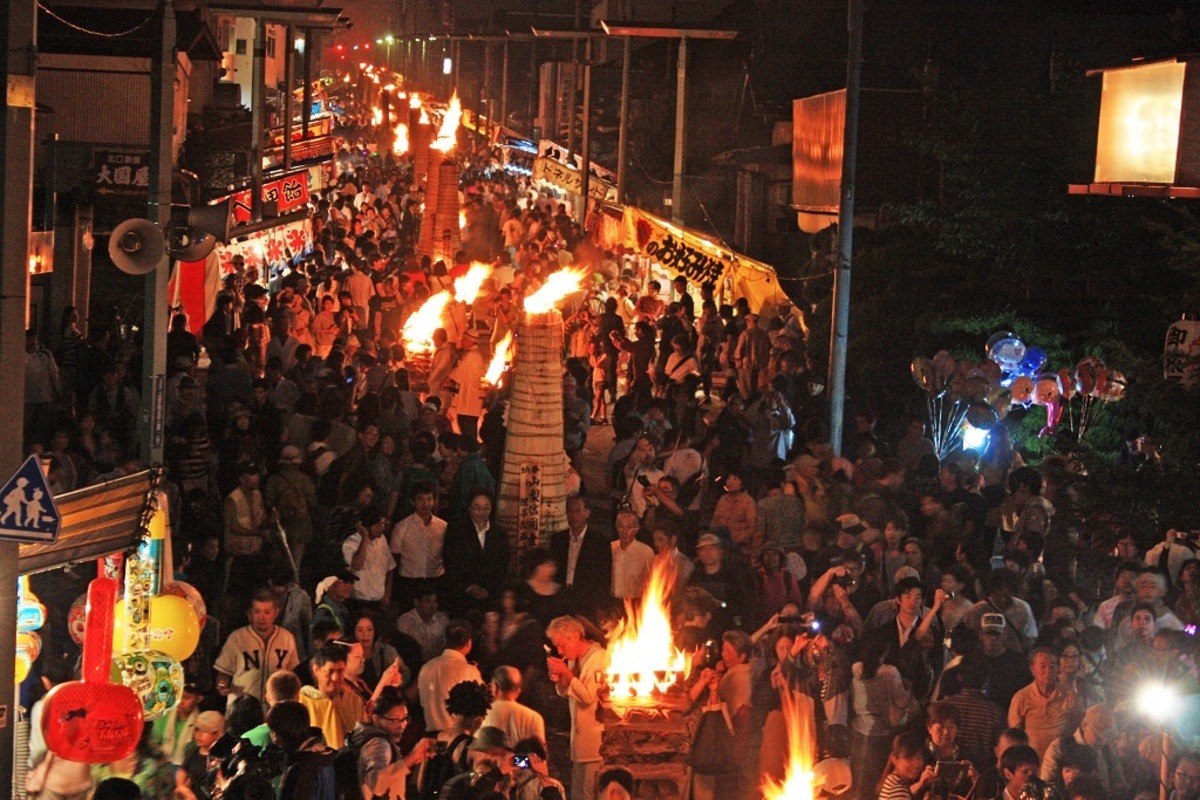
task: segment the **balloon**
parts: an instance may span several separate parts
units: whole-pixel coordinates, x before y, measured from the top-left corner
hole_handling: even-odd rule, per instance
[[[917,386],[923,391],[930,393],[935,392],[935,371],[933,361],[925,356],[917,356],[911,361],[910,369],[912,377]]]
[[[1105,396],[1107,390],[1109,370],[1105,366],[1098,367],[1095,372],[1096,380],[1096,384],[1092,396],[1099,398]]]
[[[965,383],[964,393],[970,400],[975,401],[983,400],[991,389],[989,379],[977,368],[973,368],[968,374]]]
[[[172,656],[156,651],[116,654],[112,660],[111,679],[113,683],[121,683],[135,692],[142,702],[144,717],[147,721],[156,719],[174,707],[182,693],[184,684],[184,672],[181,664]]]
[[[86,613],[86,605],[87,597],[86,594],[77,598],[72,604],[69,610],[67,618],[67,625],[69,634],[76,644],[82,645],[84,637]]]
[[[1128,384],[1127,380],[1123,373],[1116,370],[1110,370],[1108,374],[1108,378],[1105,392],[1102,398],[1105,402],[1121,401],[1125,396]]]
[[[22,652],[18,650],[15,657],[14,674],[14,683],[19,684],[23,682],[28,675],[31,669],[33,660],[29,657],[28,653]]]
[[[1070,400],[1076,395],[1077,389],[1076,383],[1068,368],[1064,368],[1058,371],[1059,382],[1062,392],[1062,396],[1064,400]]]
[[[1034,389],[1032,379],[1024,375],[1020,375],[1015,378],[1010,386],[1012,402],[1019,404],[1027,404],[1030,400]]]
[[[1045,404],[1047,413],[1047,420],[1045,424],[1038,434],[1039,438],[1054,434],[1061,419],[1063,408],[1061,403],[1054,402]]]
[[[182,597],[190,603],[202,625],[207,613],[206,604],[201,594],[195,587],[188,583],[180,581],[174,581],[162,587],[162,594]]]
[[[1031,346],[1026,348],[1025,355],[1018,367],[1019,371],[1026,374],[1035,374],[1043,367],[1047,359],[1044,349],[1036,346]]]
[[[987,400],[989,404],[996,412],[999,419],[1003,420],[1007,414],[1012,404],[1012,394],[1010,390],[1005,388],[999,388],[989,393]]]
[[[133,752],[142,734],[144,722],[142,704],[137,696],[125,686],[108,682],[111,667],[113,614],[117,599],[117,582],[110,578],[96,578],[89,584],[86,629],[83,645],[83,680],[64,682],[53,688],[44,698],[42,722],[44,737],[49,750],[61,758],[91,764],[101,764],[121,760]]]
[[[990,430],[999,420],[999,416],[996,410],[985,402],[979,401],[970,403],[966,411],[966,421],[973,427],[984,430]]]
[[[936,352],[932,359],[935,369],[937,391],[946,388],[957,371],[957,363],[953,357],[945,350]]]
[[[17,607],[17,631],[22,632],[30,632],[41,628],[45,624],[46,612],[45,606],[34,599],[32,603],[27,597]]]
[[[986,351],[989,358],[1002,366],[1017,367],[1026,356],[1026,346],[1016,335],[1009,331],[996,332],[988,341]]]
[[[1075,371],[1077,393],[1085,397],[1093,396],[1096,388],[1096,373],[1099,368],[1103,368],[1103,362],[1095,356],[1089,356],[1080,360]]]
[[[16,638],[16,647],[19,652],[25,652],[28,656],[31,662],[36,661],[40,654],[42,643],[40,635],[33,632],[24,632],[18,634]]]
[[[991,388],[995,388],[999,386],[1001,381],[1002,373],[1000,365],[990,360],[986,360],[979,363],[976,368],[988,381]]]
[[[161,595],[151,598],[150,610],[149,640],[151,649],[168,654],[180,661],[186,660],[194,651],[198,643],[200,631],[199,621],[191,605],[184,598],[171,595]],[[115,609],[112,637],[113,648],[119,651],[123,649],[125,620],[124,603],[119,603]]]
[[[1057,403],[1061,396],[1061,388],[1059,384],[1057,373],[1045,373],[1035,376],[1032,400],[1036,405],[1047,406]]]

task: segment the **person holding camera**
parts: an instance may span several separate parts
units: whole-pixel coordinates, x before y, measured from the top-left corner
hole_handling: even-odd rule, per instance
[[[566,793],[562,784],[550,776],[547,761],[547,755],[544,743],[538,738],[531,737],[517,741],[513,748],[512,764],[518,769],[510,775],[507,796],[512,800],[565,800]]]

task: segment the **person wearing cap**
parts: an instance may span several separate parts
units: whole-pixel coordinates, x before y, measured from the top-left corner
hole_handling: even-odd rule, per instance
[[[304,457],[297,446],[288,444],[281,449],[276,469],[268,476],[263,489],[263,496],[265,503],[276,509],[291,552],[291,561],[298,568],[302,564],[306,547],[313,537],[312,511],[317,508],[317,497],[312,479],[300,469]]]
[[[191,786],[197,789],[204,786],[208,770],[209,753],[212,747],[225,732],[225,720],[223,715],[216,711],[205,711],[196,715],[195,723],[192,729],[192,736],[185,749],[185,754],[180,764],[187,775]]]
[[[545,631],[559,657],[547,657],[547,669],[557,694],[568,698],[571,718],[570,755],[572,761],[571,800],[594,800],[596,776],[601,762],[600,748],[603,728],[596,715],[599,698],[598,675],[608,668],[608,654],[601,645],[587,638],[583,625],[575,617],[563,616],[553,619]]]
[[[738,337],[733,354],[737,371],[737,381],[739,392],[747,400],[758,391],[760,373],[768,366],[771,347],[770,335],[759,326],[759,315],[751,313],[744,316],[745,328]]]
[[[709,531],[703,531],[697,540],[696,549],[697,566],[688,580],[688,586],[704,589],[720,603],[720,608],[715,612],[711,630],[717,634],[737,625],[748,617],[750,594],[745,588],[752,586],[753,576],[747,570],[744,574],[735,570],[725,552],[725,544],[719,536]]]
[[[836,539],[833,544],[825,548],[818,553],[814,567],[814,574],[823,574],[832,566],[844,563],[849,559],[859,557],[860,549],[859,535],[866,530],[866,526],[857,515],[850,513],[844,513],[835,518]]]
[[[1026,601],[1015,596],[1018,580],[1014,571],[1005,568],[991,570],[986,580],[987,590],[986,596],[972,606],[962,617],[962,623],[981,632],[981,620],[985,614],[1000,614],[1004,619],[1005,624],[1003,630],[1005,646],[1019,654],[1025,654],[1028,648],[1037,638],[1038,630],[1033,611]]]
[[[228,697],[229,707],[242,694],[252,695],[260,701],[264,699],[266,683],[272,673],[281,670],[293,670],[300,664],[296,644],[291,633],[275,624],[278,614],[277,598],[269,588],[264,587],[253,592],[247,615],[250,624],[235,630],[230,634],[215,661],[216,687],[220,694]]]
[[[312,626],[316,627],[318,621],[329,621],[336,625],[338,631],[347,632],[350,619],[350,611],[346,604],[354,593],[354,584],[360,580],[349,567],[343,566],[335,570],[334,574],[317,584],[316,598],[317,606],[312,615]]]
[[[471,767],[470,771],[456,776],[445,784],[439,796],[443,800],[470,800],[496,795],[507,797],[506,789],[511,776],[517,769],[512,760],[512,748],[504,732],[497,728],[485,726],[479,729],[466,751]]]
[[[1031,676],[1027,660],[1022,654],[1006,646],[1006,630],[1008,626],[1004,615],[995,612],[983,615],[980,625],[978,663],[983,676],[981,686],[984,696],[1006,712],[1016,692],[1031,681]]]
[[[488,367],[483,350],[488,346],[491,332],[474,327],[468,327],[463,333],[459,344],[460,354],[448,377],[457,387],[450,404],[450,410],[455,417],[459,432],[462,436],[477,440],[479,420],[483,412],[483,379]]]
[[[183,766],[187,748],[192,739],[192,733],[196,726],[200,713],[198,709],[199,693],[194,683],[186,683],[176,704],[153,722],[151,740],[168,758],[173,765]]]
[[[566,800],[566,791],[562,784],[549,775],[548,758],[544,740],[538,737],[526,737],[517,740],[513,747],[515,765],[517,759],[528,761],[528,767],[520,767],[510,774],[507,790],[512,800]]]

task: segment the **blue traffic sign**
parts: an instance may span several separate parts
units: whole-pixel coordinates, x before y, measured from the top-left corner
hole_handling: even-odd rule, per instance
[[[13,540],[24,542],[52,542],[57,538],[61,523],[61,518],[40,465],[38,457],[34,455],[29,457],[0,490],[0,539]]]

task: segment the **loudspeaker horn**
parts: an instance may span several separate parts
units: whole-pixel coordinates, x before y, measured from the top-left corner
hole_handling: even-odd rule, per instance
[[[230,239],[230,231],[232,222],[231,213],[231,199],[227,198],[221,202],[213,205],[192,206],[187,211],[188,226],[196,232],[212,236],[217,242],[228,243]]]
[[[186,208],[186,226],[172,227],[168,239],[168,251],[172,257],[180,261],[192,262],[202,260],[208,256],[219,242],[228,242],[230,238],[231,219],[230,214],[231,200],[227,199],[215,205],[194,206]]]
[[[164,255],[166,245],[164,235],[154,223],[146,219],[136,218],[124,221],[115,227],[109,239],[109,254],[117,268],[129,275],[144,275],[154,270]]]
[[[170,231],[167,250],[171,257],[179,261],[188,262],[200,261],[206,258],[216,246],[216,239],[210,234],[200,232],[191,227]]]

